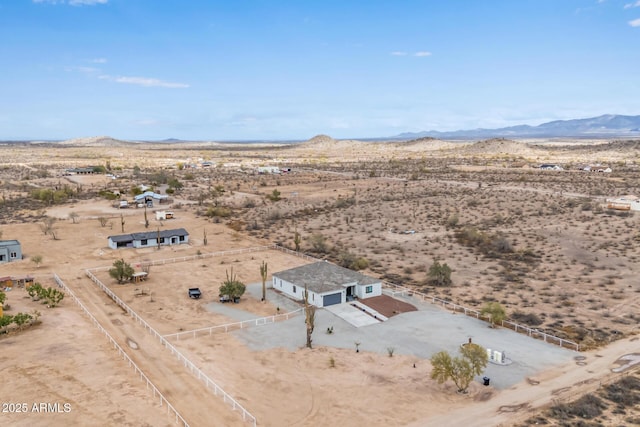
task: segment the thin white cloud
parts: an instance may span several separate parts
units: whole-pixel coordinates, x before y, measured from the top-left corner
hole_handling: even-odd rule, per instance
[[[391,55],[396,56],[406,56],[407,54],[406,52],[400,51],[395,51],[391,52]]]
[[[640,27],[640,18],[633,20],[628,22],[629,25],[633,27]]]
[[[99,4],[107,4],[109,0],[31,0],[35,3],[46,3],[55,5],[60,4],[68,4],[72,6],[91,6]]]
[[[73,67],[72,70],[74,70],[85,73],[93,73],[100,72],[100,69],[93,67],[88,67],[81,66],[77,67]]]
[[[118,76],[102,75],[98,78],[105,80],[112,81],[117,83],[130,84],[146,87],[153,87],[176,88],[187,88],[191,86],[185,83],[169,82],[153,78],[140,77],[122,76]]]
[[[427,51],[421,51],[414,53],[414,56],[419,57],[427,57],[432,55],[432,53]]]
[[[90,62],[98,64],[102,64],[107,63],[107,59],[105,58],[95,58],[90,61]]]
[[[629,3],[624,5],[624,9],[628,9],[633,8],[640,7],[640,0],[637,1],[633,3]]]

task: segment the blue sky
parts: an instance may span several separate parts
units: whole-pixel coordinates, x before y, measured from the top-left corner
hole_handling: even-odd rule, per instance
[[[0,0],[0,139],[64,139],[104,134],[123,139],[159,139],[172,138],[206,140],[261,139],[307,139],[321,133],[337,138],[380,137],[409,131],[489,128],[611,114],[640,115],[640,0],[324,0],[320,1],[250,0]]]

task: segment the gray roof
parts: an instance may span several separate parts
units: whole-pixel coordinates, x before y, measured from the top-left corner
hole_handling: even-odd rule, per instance
[[[368,285],[380,283],[380,280],[370,277],[349,269],[324,261],[314,263],[275,273],[272,275],[278,278],[302,287],[306,284],[308,289],[316,293],[323,293],[338,290],[342,290],[347,285],[351,284]]]
[[[158,231],[147,231],[143,232],[111,236],[107,238],[114,242],[125,242],[137,240],[145,240],[154,239],[158,237]],[[187,236],[190,234],[183,228],[178,228],[180,229],[162,230],[159,232],[160,236],[166,238],[178,236]]]
[[[151,197],[154,199],[164,199],[168,198],[168,196],[159,194],[152,191],[147,191],[138,195],[134,196],[134,200],[136,200],[136,201],[145,199],[147,197]]]
[[[19,241],[17,240],[0,240],[0,246],[9,246],[20,245]]]

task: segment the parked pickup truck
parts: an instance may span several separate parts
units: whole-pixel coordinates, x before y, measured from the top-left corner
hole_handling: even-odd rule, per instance
[[[198,299],[200,298],[202,294],[199,288],[189,288],[189,292],[188,290],[189,296],[191,298]]]

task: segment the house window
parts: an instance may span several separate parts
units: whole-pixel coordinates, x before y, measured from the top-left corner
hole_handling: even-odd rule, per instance
[[[365,292],[368,294],[373,292],[373,286],[367,286]]]
[[[141,241],[141,245],[145,246],[146,244],[147,246],[147,241],[148,243],[147,239],[142,239]]]
[[[296,287],[297,286],[293,285],[293,292],[295,295],[296,291]]]
[[[185,241],[185,236],[179,236],[179,240],[182,242],[183,241]]]
[[[282,287],[282,281],[280,278],[279,283],[280,287]]]
[[[4,261],[5,260],[5,256],[4,254],[0,254],[0,261]]]
[[[17,258],[17,253],[15,252],[11,252],[10,254],[10,258]]]
[[[159,239],[159,243],[165,243],[165,239],[164,237],[160,237]]]

